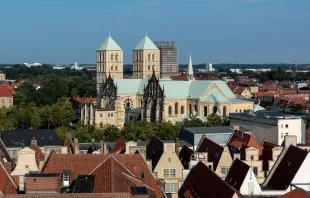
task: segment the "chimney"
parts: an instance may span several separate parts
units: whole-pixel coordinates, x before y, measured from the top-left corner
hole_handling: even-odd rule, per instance
[[[93,138],[91,138],[91,143],[95,143],[95,139]]]
[[[180,143],[178,138],[176,138],[175,141],[175,152],[178,157],[179,157],[179,153]]]
[[[37,141],[38,140],[35,139],[31,140],[31,145],[37,145]]]
[[[297,144],[297,136],[290,135],[286,135],[284,138],[285,146],[285,148],[287,148],[291,145],[296,146]]]
[[[74,154],[79,154],[79,146],[78,139],[76,138],[74,138]]]
[[[103,140],[101,140],[100,143],[101,149],[100,147],[100,152],[101,154],[105,154],[106,152],[106,142],[105,144]]]
[[[233,130],[235,131],[239,131],[240,129],[240,127],[238,126],[233,126]]]

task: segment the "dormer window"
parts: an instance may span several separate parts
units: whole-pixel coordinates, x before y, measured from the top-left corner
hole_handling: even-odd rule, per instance
[[[70,183],[70,180],[71,170],[63,170],[62,175],[63,178],[62,183],[64,187],[69,187]]]

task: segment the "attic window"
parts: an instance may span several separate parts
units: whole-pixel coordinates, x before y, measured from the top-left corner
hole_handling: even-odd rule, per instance
[[[287,124],[284,126],[287,128],[289,128],[289,125]]]
[[[169,163],[171,163],[171,158],[168,158]]]

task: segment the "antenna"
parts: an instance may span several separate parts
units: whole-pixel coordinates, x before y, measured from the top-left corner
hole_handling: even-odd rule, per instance
[[[145,28],[146,28],[146,37],[147,35],[147,24]]]
[[[108,29],[109,33],[108,31],[109,37],[110,37],[111,28]]]

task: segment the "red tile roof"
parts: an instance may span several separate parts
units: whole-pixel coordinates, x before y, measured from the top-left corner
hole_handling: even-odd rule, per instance
[[[0,97],[13,97],[13,96],[15,93],[15,91],[7,84],[3,84],[5,85],[0,85]]]
[[[13,89],[15,89],[21,86],[24,82],[25,81],[21,80],[17,82],[15,82],[10,84],[10,87]]]
[[[117,141],[113,147],[110,152],[112,154],[124,154],[126,151],[126,143],[125,139],[121,136],[119,140]]]
[[[3,163],[0,160],[0,194],[17,194],[17,190],[16,192],[17,187],[14,181],[11,177],[9,172],[6,169]]]
[[[191,169],[189,173],[179,191],[179,197],[183,198],[200,197],[216,198],[223,197],[233,197],[235,194],[237,198],[241,196],[238,191],[229,185],[223,180],[212,170],[207,167],[203,162],[199,162],[196,166]]]
[[[35,177],[27,177],[26,175],[25,179],[26,187],[26,191],[27,193],[34,192],[58,192],[61,186],[61,182],[59,177],[50,177],[52,178],[46,177],[39,177],[41,176]]]
[[[64,194],[28,194],[10,195],[6,195],[2,197],[9,198],[55,198],[53,197],[62,198],[134,198],[131,194],[127,193],[75,193],[68,193]]]
[[[237,88],[233,93],[238,95],[242,95],[241,94],[245,89],[245,87],[239,86]]]
[[[301,189],[297,188],[279,197],[280,198],[310,198],[310,194],[307,192]]]
[[[228,145],[232,146],[236,148],[241,149],[242,145],[249,147],[253,147],[259,150],[259,155],[262,155],[262,152],[263,148],[257,141],[254,136],[249,135],[249,134],[238,131],[234,131],[232,134],[232,135],[227,144]]]
[[[171,76],[169,77],[173,80],[182,81],[187,81],[187,79],[188,79],[186,75],[182,75],[184,76]]]
[[[41,161],[45,159],[45,156],[41,149],[35,144],[32,144],[31,147],[31,149],[35,150],[35,156],[36,160]]]
[[[71,102],[74,104],[82,104],[86,102],[88,104],[96,102],[96,98],[84,98],[80,97],[82,98],[78,97],[73,97],[72,99],[71,97]]]

